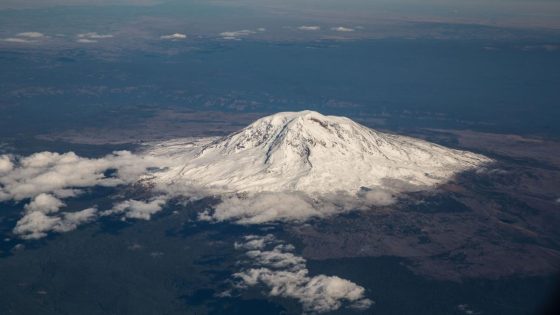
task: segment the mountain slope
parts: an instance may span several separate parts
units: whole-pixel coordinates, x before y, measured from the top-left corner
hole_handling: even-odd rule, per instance
[[[362,187],[388,187],[400,190],[431,186],[444,182],[458,172],[474,168],[490,161],[487,157],[468,152],[450,149],[418,139],[379,132],[356,123],[345,117],[325,116],[313,111],[285,112],[261,118],[240,131],[222,138],[188,141],[176,140],[161,144],[151,149],[150,154],[172,159],[177,166],[155,174],[154,182],[169,184],[187,184],[220,192],[302,191],[309,193],[321,194],[339,191],[356,192]]]

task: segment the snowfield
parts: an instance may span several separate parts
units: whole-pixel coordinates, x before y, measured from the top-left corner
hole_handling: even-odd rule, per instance
[[[164,159],[174,166],[153,173],[150,181],[157,185],[194,187],[215,193],[303,192],[312,195],[323,195],[342,191],[351,194],[380,188],[397,192],[401,191],[422,190],[447,181],[457,173],[478,167],[491,161],[488,157],[469,152],[451,149],[419,139],[380,132],[366,127],[344,117],[328,116],[312,111],[283,112],[262,118],[236,133],[220,138],[194,139],[179,139],[157,144],[149,148],[146,153],[154,157]]]

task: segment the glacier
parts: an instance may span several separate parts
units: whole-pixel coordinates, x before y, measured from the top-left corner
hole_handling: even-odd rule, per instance
[[[169,167],[152,173],[148,181],[154,185],[197,188],[215,194],[281,192],[302,192],[315,197],[340,192],[355,194],[365,190],[380,189],[396,192],[428,189],[449,180],[457,173],[477,168],[492,161],[483,155],[452,149],[420,139],[377,131],[364,126],[345,117],[323,115],[317,112],[308,110],[297,112],[282,112],[261,118],[239,131],[224,137],[196,139],[176,139],[149,146],[145,153],[168,162]]]

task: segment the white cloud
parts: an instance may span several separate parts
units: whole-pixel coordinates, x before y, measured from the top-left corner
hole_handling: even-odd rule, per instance
[[[81,43],[96,43],[99,41],[97,40],[84,38],[80,38],[76,40],[76,42]]]
[[[33,212],[41,212],[45,214],[53,213],[59,211],[59,209],[65,205],[61,200],[49,194],[41,193],[34,198],[30,203],[25,206],[25,210]]]
[[[146,174],[146,169],[150,167],[166,166],[166,162],[152,157],[135,155],[127,151],[118,151],[104,157],[96,159],[82,158],[71,152],[62,154],[50,152],[42,152],[17,159],[9,172],[0,177],[0,201],[11,199],[18,201],[27,198],[31,198],[43,193],[64,192],[64,189],[71,188],[91,187],[97,185],[109,187],[136,182],[142,176]],[[107,177],[104,173],[112,168],[116,171],[113,177]]]
[[[54,231],[59,232],[67,232],[76,229],[80,225],[92,221],[97,215],[97,209],[93,207],[89,208],[80,211],[74,212],[67,212],[63,214],[62,220],[59,225],[55,227]]]
[[[14,165],[13,166],[13,162],[11,160],[10,156],[6,155],[0,155],[0,174],[6,173],[12,170]]]
[[[306,261],[301,257],[289,252],[284,252],[276,248],[272,250],[267,251],[255,250],[249,251],[245,254],[250,258],[255,260],[260,265],[265,265],[270,268],[283,269],[288,269],[299,270],[305,267]]]
[[[83,191],[79,189],[61,189],[53,191],[53,194],[58,198],[63,198],[61,199],[67,198],[74,197],[78,196],[83,193]]]
[[[171,40],[179,40],[186,39],[187,37],[187,35],[180,33],[173,33],[175,34],[164,35],[160,36],[160,39]]]
[[[13,230],[14,233],[20,236],[25,239],[38,239],[46,236],[48,232],[53,230],[56,225],[60,223],[61,220],[60,217],[52,217],[45,214],[41,212],[35,211],[27,214],[18,221],[15,228]]]
[[[199,219],[207,221],[233,221],[240,224],[260,224],[269,222],[280,221],[302,222],[313,217],[323,217],[354,210],[366,210],[372,207],[381,207],[394,204],[397,200],[391,191],[378,187],[359,192],[355,195],[339,192],[341,193],[311,196],[301,192],[268,192],[238,195],[222,195],[220,203],[211,209],[199,214]]]
[[[467,304],[459,304],[458,306],[457,304],[457,309],[462,312],[468,315],[473,315],[480,314],[480,312],[474,311],[471,306],[470,306]]]
[[[3,39],[3,41],[15,43],[34,43],[39,41],[40,39],[47,38],[43,33],[37,32],[22,32],[17,34],[13,37],[11,37]]]
[[[392,193],[386,190],[380,189],[373,189],[358,193],[358,196],[364,199],[367,204],[378,206],[385,206],[390,205],[396,202],[396,201]]]
[[[19,33],[15,36],[20,37],[31,38],[35,38],[34,39],[45,37],[46,36],[42,33],[38,32],[21,32],[23,33]]]
[[[312,206],[313,201],[308,196],[298,193],[261,193],[243,197],[233,196],[228,197],[224,196],[221,203],[217,205],[212,213],[202,213],[200,219],[221,221],[232,220],[242,224],[255,224],[279,220],[302,221],[310,217],[322,215],[322,212]]]
[[[306,31],[317,31],[321,29],[321,28],[322,27],[313,25],[314,26],[307,25],[303,25],[296,28],[299,30]]]
[[[105,39],[112,38],[115,36],[111,34],[99,34],[96,32],[88,32],[86,33],[81,33],[76,35],[77,39],[76,42],[81,43],[95,43],[99,42],[100,39]]]
[[[121,202],[113,206],[114,207],[110,210],[103,212],[102,215],[108,215],[113,214],[124,213],[125,218],[139,219],[150,220],[152,215],[162,210],[162,208],[166,201],[165,197],[160,197],[148,202],[145,202],[131,199]]]
[[[97,210],[94,208],[89,208],[81,211],[64,213],[61,215],[56,215],[50,216],[41,211],[33,211],[29,212],[17,222],[16,226],[12,231],[24,239],[38,239],[47,236],[47,232],[67,232],[75,229],[80,225],[90,221],[95,218]]]
[[[256,32],[252,30],[249,30],[245,29],[247,30],[232,31],[228,31],[220,33],[220,35],[223,39],[234,40],[239,39],[239,37],[244,37],[253,34],[257,33]]]
[[[31,43],[36,41],[20,38],[6,38],[2,41],[17,43]]]
[[[268,295],[297,299],[302,305],[304,312],[320,313],[334,311],[346,304],[350,307],[358,309],[368,309],[374,302],[365,297],[365,289],[351,281],[335,276],[320,275],[310,276],[307,268],[305,259],[292,253],[293,247],[276,240],[271,234],[263,237],[253,236],[246,238],[246,243],[236,244],[237,249],[252,249],[246,252],[248,259],[245,263],[249,263],[250,267],[240,272],[234,274],[234,278],[238,280],[237,287],[242,289],[250,286],[263,285],[268,287]],[[272,247],[266,251],[265,247]]]
[[[48,232],[65,232],[75,229],[77,225],[87,222],[95,217],[96,210],[92,208],[77,212],[66,212],[60,213],[60,209],[66,205],[61,199],[76,196],[83,192],[79,188],[98,186],[111,187],[139,182],[140,178],[148,173],[147,169],[153,167],[165,167],[166,162],[147,155],[136,155],[126,151],[118,151],[103,157],[94,159],[80,157],[72,152],[62,154],[50,152],[41,152],[25,157],[10,157],[5,155],[0,157],[0,164],[2,168],[0,179],[0,201],[12,200],[19,201],[30,198],[32,200],[25,207],[24,216],[19,220],[13,232],[25,239],[36,239],[46,236]],[[147,203],[130,201],[124,211],[126,217],[135,218],[149,219],[152,214],[160,210],[164,200],[160,198]]]
[[[96,39],[100,39],[111,38],[115,36],[111,34],[99,34],[95,32],[90,32],[86,33],[82,33],[77,35],[78,38]]]
[[[235,242],[234,246],[237,249],[253,250],[260,249],[264,249],[265,246],[275,241],[275,237],[271,234],[269,234],[265,236],[249,235],[244,237],[244,242]]]
[[[61,233],[71,231],[75,229],[80,225],[94,220],[98,215],[98,211],[95,207],[75,212],[59,212],[60,208],[66,205],[62,201],[51,195],[43,193],[34,198],[30,203],[25,206],[26,213],[17,223],[13,231],[17,235],[24,239],[38,239],[46,236],[50,232],[57,232]],[[162,210],[162,206],[166,203],[166,197],[159,197],[147,202],[130,199],[116,204],[111,210],[103,211],[99,215],[106,216],[116,214],[124,214],[125,218],[150,220],[152,215]]]
[[[330,29],[337,32],[352,32],[355,30],[352,28],[345,27],[341,26],[337,26],[339,27],[334,27]]]

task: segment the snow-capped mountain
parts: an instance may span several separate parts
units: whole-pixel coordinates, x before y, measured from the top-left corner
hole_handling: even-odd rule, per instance
[[[447,181],[456,173],[477,167],[491,160],[482,155],[451,149],[419,139],[379,132],[361,125],[345,117],[327,116],[311,111],[284,112],[261,118],[242,130],[221,138],[173,140],[156,145],[149,150],[149,154],[172,160],[174,166],[154,174],[153,183],[195,186],[217,192],[257,192],[300,191],[313,194],[321,194],[342,191],[353,193],[363,188],[388,187],[400,186],[400,190],[431,186]]]

